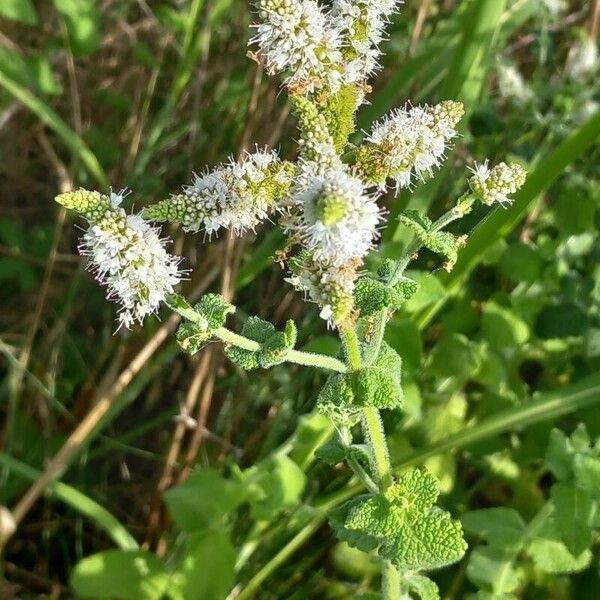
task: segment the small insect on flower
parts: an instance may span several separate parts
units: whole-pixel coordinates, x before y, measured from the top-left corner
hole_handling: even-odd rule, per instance
[[[180,258],[169,254],[164,247],[169,239],[159,237],[158,229],[153,227],[138,214],[127,214],[120,205],[124,196],[123,192],[108,196],[84,190],[57,195],[57,202],[80,213],[90,223],[78,247],[81,254],[88,257],[88,269],[95,273],[97,280],[108,289],[107,297],[120,303],[119,320],[120,326],[131,327],[136,321],[141,324],[147,315],[156,314],[161,303],[174,291],[174,287],[180,282],[182,273],[179,269]]]
[[[364,257],[371,248],[378,233],[377,229],[382,217],[374,196],[366,194],[362,181],[350,173],[342,163],[335,167],[323,167],[313,162],[304,162],[302,166],[292,198],[292,215],[286,227],[301,240],[305,248],[310,251],[315,261],[327,265],[339,266],[350,260]]]
[[[483,203],[489,205],[497,203],[503,206],[509,204],[513,201],[509,196],[517,192],[522,186],[526,178],[526,171],[519,165],[515,163],[506,164],[502,162],[491,168],[488,165],[488,160],[481,164],[476,164],[470,169],[474,174],[469,180],[469,185],[474,195]]]

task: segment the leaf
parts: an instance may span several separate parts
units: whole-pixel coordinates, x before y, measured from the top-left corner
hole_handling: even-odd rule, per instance
[[[210,600],[224,600],[232,587],[236,554],[226,529],[211,529],[195,533],[187,537],[184,556],[172,580],[171,587],[175,592],[174,597],[183,599],[194,598]]]
[[[416,574],[410,574],[404,577],[405,582],[411,591],[417,594],[421,600],[439,600],[440,598],[439,589],[436,583],[427,577]]]
[[[79,598],[122,600],[159,600],[163,597],[169,586],[169,578],[163,567],[157,558],[149,552],[135,551],[110,550],[92,555],[80,561],[73,570],[70,577],[70,585]]]
[[[2,17],[16,21],[32,26],[38,24],[38,17],[34,6],[31,0],[2,0],[0,3],[0,17]]]
[[[379,544],[379,539],[367,531],[352,529],[346,527],[346,522],[351,511],[370,496],[360,496],[347,502],[330,512],[329,518],[329,522],[337,538],[342,541],[346,542],[351,546],[365,552],[370,552],[376,548]]]
[[[551,539],[541,538],[536,538],[530,544],[527,549],[528,554],[533,560],[537,566],[545,572],[553,574],[560,574],[576,572],[583,570],[590,564],[592,557],[592,553],[587,549],[580,554],[575,556],[571,554],[565,545],[559,541]]]
[[[499,269],[503,276],[512,281],[519,282],[521,281],[532,284],[538,282],[541,276],[542,262],[536,250],[530,246],[522,242],[517,242],[508,246],[499,259]]]
[[[165,502],[172,518],[182,530],[189,532],[198,531],[215,524],[231,513],[243,502],[247,499],[243,485],[239,482],[226,479],[217,471],[209,469],[198,469],[193,471],[185,482],[168,490],[164,495]]]
[[[392,561],[398,568],[409,570],[434,569],[453,563],[462,557],[466,549],[460,523],[451,519],[449,514],[433,505],[439,493],[438,484],[435,478],[424,470],[412,469],[404,474],[399,481],[388,488],[383,494],[371,495],[351,508],[344,525],[346,529],[368,535],[377,539],[380,544],[378,552],[382,558]]]
[[[387,343],[383,342],[377,357],[371,366],[365,367],[356,373],[345,375],[351,379],[351,384],[354,395],[354,402],[360,405],[376,407],[382,409],[398,409],[402,407],[403,401],[403,392],[401,383],[402,363],[400,356]]]
[[[291,448],[289,455],[291,459],[303,468],[310,463],[317,452],[325,440],[334,438],[337,434],[331,435],[334,429],[330,419],[320,413],[314,412],[303,415],[298,419],[298,425],[291,440]]]
[[[512,348],[518,348],[528,340],[529,336],[529,328],[526,323],[522,320],[512,311],[492,301],[485,303],[481,321],[481,327],[483,335],[492,348],[500,351]]]
[[[455,264],[458,254],[458,241],[453,235],[445,231],[434,231],[432,221],[426,216],[414,210],[408,210],[400,215],[399,221],[411,230],[418,238],[421,244],[433,251],[446,257],[448,261],[447,271]]]
[[[385,339],[393,349],[397,351],[401,358],[404,364],[412,370],[416,370],[421,366],[423,358],[423,343],[421,333],[413,322],[407,319],[395,318],[389,322],[385,332]]]
[[[414,313],[423,309],[433,304],[438,302],[446,296],[446,292],[443,286],[435,275],[425,272],[414,271],[409,273],[410,277],[418,284],[418,289],[410,299],[405,304],[404,309],[410,313]]]
[[[481,365],[481,358],[475,345],[466,336],[459,334],[452,334],[443,337],[434,348],[431,354],[431,370],[442,377],[461,377],[466,379],[475,377]]]
[[[248,370],[259,368],[269,368],[285,361],[287,354],[295,345],[297,338],[297,330],[295,324],[292,320],[288,320],[283,332],[278,332],[272,324],[252,315],[244,324],[242,331],[242,335],[260,344],[260,349],[256,351],[248,350],[231,345],[225,348],[225,353],[228,358],[241,368]]]
[[[486,590],[493,591],[493,598],[504,598],[504,594],[510,594],[518,589],[520,582],[520,578],[518,573],[512,565],[513,557],[498,548],[489,546],[483,546],[475,549],[470,556],[467,568],[467,576],[474,584]]]
[[[64,19],[71,49],[74,54],[79,55],[83,55],[88,54],[98,49],[101,43],[101,38],[99,28],[100,19],[101,15],[97,5],[97,0],[53,0],[56,9]]]
[[[358,371],[330,377],[321,391],[317,400],[319,408],[325,415],[335,412],[336,408],[344,408],[349,405],[370,406],[385,409],[392,409],[401,408],[403,401],[403,393],[401,383],[402,359],[385,341],[381,346],[379,354],[372,365],[364,367]]]
[[[248,499],[251,505],[253,518],[264,521],[275,519],[281,510],[294,507],[298,502],[306,484],[306,475],[295,462],[285,455],[278,455],[246,470],[243,475],[244,482],[247,487]]]
[[[597,507],[588,493],[584,490],[578,489],[572,485],[559,483],[553,486],[551,490],[551,498],[554,505],[554,511],[553,515],[557,533],[571,554],[578,556],[591,545],[593,522]]]
[[[500,549],[505,548],[515,548],[520,545],[525,531],[525,524],[519,513],[513,509],[503,508],[491,508],[467,512],[461,516],[461,521],[465,530],[475,534],[487,542],[490,546],[494,546]]]

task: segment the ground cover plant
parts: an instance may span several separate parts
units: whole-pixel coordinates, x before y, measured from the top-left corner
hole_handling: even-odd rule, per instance
[[[249,7],[234,1],[145,4],[54,1],[38,7],[29,2],[0,3],[6,29],[0,38],[3,170],[0,274],[6,311],[0,349],[3,355],[0,541],[4,560],[0,594],[11,597],[152,598],[593,598],[597,584],[600,421],[598,235],[599,220],[597,43],[600,3],[471,0],[462,2],[263,0]],[[32,158],[22,162],[11,148],[28,141]],[[41,207],[29,199],[36,188],[46,200]],[[55,179],[44,183],[43,167],[54,169]]]

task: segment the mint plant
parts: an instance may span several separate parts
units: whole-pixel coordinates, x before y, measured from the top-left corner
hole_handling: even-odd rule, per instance
[[[355,132],[355,116],[369,94],[369,78],[376,70],[385,23],[398,5],[394,0],[335,0],[328,9],[313,0],[258,0],[258,21],[253,27],[254,58],[264,64],[269,74],[281,76],[298,122],[298,159],[285,161],[271,148],[258,149],[197,176],[181,192],[147,207],[137,214],[127,214],[121,205],[126,194],[81,190],[60,194],[55,200],[84,218],[89,223],[80,246],[98,280],[119,305],[119,325],[128,328],[166,305],[184,319],[176,335],[181,350],[193,354],[213,339],[223,342],[226,356],[242,370],[265,369],[287,362],[331,372],[317,399],[317,409],[332,421],[337,434],[319,454],[332,464],[344,460],[367,491],[334,511],[330,522],[339,538],[366,552],[377,552],[382,567],[382,598],[390,600],[416,594],[423,598],[437,598],[436,586],[421,573],[457,562],[467,550],[460,523],[436,505],[440,487],[435,477],[422,468],[394,473],[380,411],[403,411],[402,360],[383,339],[389,318],[415,293],[418,284],[404,274],[409,264],[425,248],[441,257],[443,268],[451,270],[465,239],[449,232],[446,226],[470,213],[476,203],[490,206],[507,205],[526,177],[518,164],[474,165],[464,185],[464,193],[445,213],[435,219],[412,209],[401,213],[399,219],[412,239],[401,254],[383,262],[376,272],[367,272],[365,260],[374,249],[387,216],[381,201],[386,192],[392,200],[400,190],[412,191],[419,183],[433,176],[455,138],[464,107],[450,98],[433,106],[407,106],[392,111],[363,135]],[[227,319],[237,308],[218,295],[209,293],[193,306],[174,289],[186,275],[182,259],[169,254],[153,223],[177,223],[186,233],[210,236],[228,232],[236,237],[254,231],[266,221],[275,221],[287,236],[282,258],[287,270],[286,281],[317,307],[328,328],[338,332],[342,348],[337,357],[297,350],[297,325],[289,320],[283,330],[256,316],[249,316],[238,334],[227,326]],[[261,477],[246,474],[244,478],[259,490]],[[240,494],[231,506],[249,500]]]

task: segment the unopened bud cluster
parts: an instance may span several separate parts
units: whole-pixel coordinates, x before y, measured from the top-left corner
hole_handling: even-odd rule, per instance
[[[145,317],[158,311],[160,304],[173,292],[181,277],[178,267],[181,259],[169,254],[164,247],[166,240],[160,238],[157,230],[144,220],[140,215],[128,214],[120,206],[123,196],[119,194],[104,195],[83,190],[62,194],[56,198],[59,203],[78,212],[88,220],[89,227],[83,236],[79,248],[80,253],[89,258],[88,268],[94,272],[98,281],[108,289],[107,298],[116,300],[120,304],[119,323],[129,329],[136,320],[140,325]]]
[[[521,166],[515,163],[506,164],[502,162],[490,169],[486,160],[483,164],[476,165],[472,170],[474,175],[469,179],[469,185],[474,195],[482,202],[487,205],[498,204],[503,205],[510,204],[512,200],[510,196],[517,192],[523,184],[526,178],[526,172]]]
[[[149,219],[161,222],[180,222],[185,231],[191,232],[205,231],[209,236],[222,228],[239,235],[248,230],[253,230],[273,212],[278,209],[278,204],[286,194],[291,184],[294,168],[292,164],[280,160],[274,151],[257,151],[245,155],[239,162],[232,159],[227,163],[201,176],[196,176],[192,184],[184,188],[184,192],[156,204],[146,210],[145,215]]]

